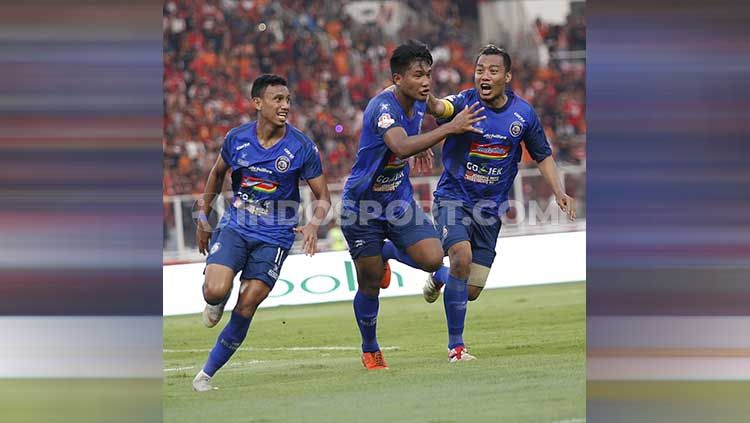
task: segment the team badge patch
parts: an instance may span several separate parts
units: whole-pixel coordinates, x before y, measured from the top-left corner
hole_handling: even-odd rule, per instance
[[[276,170],[282,173],[286,172],[289,169],[290,165],[290,161],[288,157],[284,156],[280,156],[276,159],[275,164],[275,166]]]
[[[523,127],[520,121],[514,121],[510,126],[510,134],[514,137],[516,137],[520,135],[522,131]]]
[[[378,124],[377,122],[378,127],[382,128],[384,129],[389,127],[395,123],[395,121],[391,116],[389,113],[382,113],[378,119]]]
[[[215,242],[211,247],[209,254],[214,254],[219,251],[221,247],[221,243],[219,242]]]

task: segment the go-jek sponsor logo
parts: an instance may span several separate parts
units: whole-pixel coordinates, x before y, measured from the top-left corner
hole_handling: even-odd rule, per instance
[[[407,160],[403,160],[398,157],[394,153],[390,153],[388,160],[384,166],[381,174],[377,176],[373,185],[372,190],[374,192],[392,192],[396,190],[401,183],[405,175],[404,169],[408,162]]]
[[[474,172],[479,174],[484,175],[496,176],[502,173],[502,167],[495,167],[489,166],[485,163],[480,163],[466,162],[466,168],[467,172]]]
[[[508,157],[511,146],[492,144],[482,144],[474,141],[470,147],[466,168],[464,175],[464,179],[475,183],[486,184],[494,184],[499,182],[502,171],[502,167],[492,165],[497,161],[502,160]]]

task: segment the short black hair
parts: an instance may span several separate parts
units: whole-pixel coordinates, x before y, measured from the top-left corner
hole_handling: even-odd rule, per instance
[[[251,93],[252,98],[258,97],[262,97],[263,94],[267,86],[282,85],[287,87],[287,81],[282,77],[278,75],[272,74],[263,74],[256,78],[252,84]]]
[[[393,52],[390,59],[390,64],[391,74],[395,74],[397,73],[403,75],[412,63],[416,61],[423,61],[432,67],[433,59],[427,45],[417,40],[412,39],[403,44],[399,45]]]
[[[511,68],[511,58],[509,54],[503,49],[498,47],[493,44],[489,44],[481,48],[476,58],[475,62],[475,66],[478,61],[479,57],[483,55],[498,55],[502,56],[502,57],[506,72],[510,72]]]

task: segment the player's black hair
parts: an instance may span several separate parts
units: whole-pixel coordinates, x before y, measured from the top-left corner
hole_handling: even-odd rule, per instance
[[[423,61],[432,67],[433,59],[427,45],[417,40],[412,39],[403,44],[399,45],[393,52],[390,59],[390,67],[392,75],[397,73],[403,75],[412,63],[416,61]]]
[[[280,85],[287,86],[287,81],[282,77],[278,75],[272,74],[263,74],[256,78],[252,84],[251,93],[252,98],[258,97],[262,97],[266,87],[269,86]]]
[[[503,64],[504,62],[505,71],[508,72],[511,70],[511,58],[509,54],[503,49],[498,47],[493,44],[488,44],[482,48],[477,56],[475,62],[475,66],[478,61],[479,57],[483,55],[498,55],[502,56]]]

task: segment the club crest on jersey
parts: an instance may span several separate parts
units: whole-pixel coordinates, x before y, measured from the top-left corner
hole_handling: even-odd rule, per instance
[[[510,129],[510,134],[514,137],[516,137],[520,135],[522,131],[523,127],[521,122],[517,121],[514,121],[510,126],[509,131]]]
[[[389,113],[384,113],[379,116],[377,124],[378,126],[379,127],[383,129],[388,128],[395,123],[395,121],[391,116]]]
[[[284,156],[280,156],[276,159],[275,164],[275,166],[276,170],[282,173],[286,172],[289,169],[290,165],[290,161],[288,157]]]

